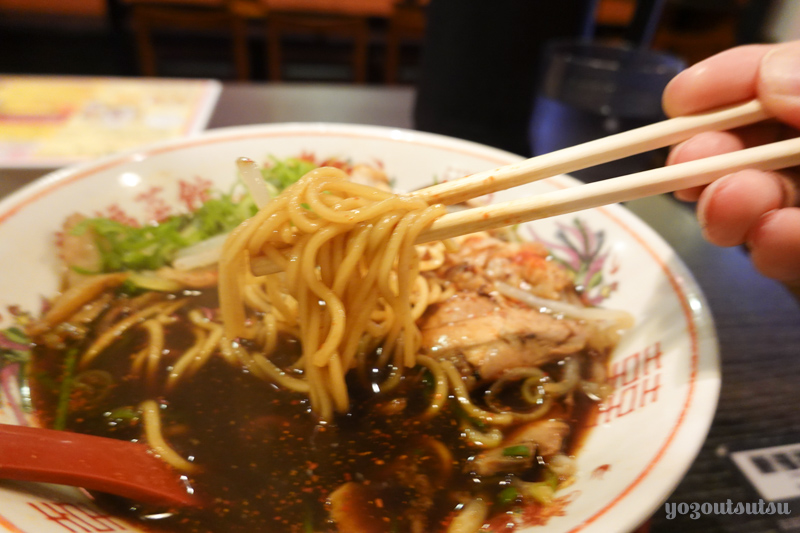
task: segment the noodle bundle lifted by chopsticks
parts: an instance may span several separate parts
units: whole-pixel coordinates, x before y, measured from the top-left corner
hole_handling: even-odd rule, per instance
[[[241,224],[226,240],[219,263],[220,308],[227,339],[236,347],[236,339],[261,340],[268,355],[279,331],[294,332],[302,344],[302,356],[294,366],[302,371],[302,377],[292,377],[258,353],[243,355],[254,372],[264,372],[289,389],[308,392],[314,411],[324,419],[330,419],[334,411],[347,412],[349,405],[346,376],[349,369],[367,364],[365,359],[376,353],[378,360],[368,362],[378,368],[391,368],[392,374],[383,386],[388,387],[402,375],[402,369],[415,366],[421,338],[416,321],[430,304],[440,300],[443,295],[436,282],[420,276],[420,257],[414,243],[419,233],[445,212],[445,207],[349,181],[346,174],[337,168],[325,167],[312,171],[267,204],[254,217]],[[282,273],[258,277],[250,273],[250,259],[262,255],[281,267]],[[426,261],[423,268],[436,269],[438,261]]]

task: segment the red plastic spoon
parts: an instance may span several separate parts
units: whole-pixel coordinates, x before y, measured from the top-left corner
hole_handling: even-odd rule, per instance
[[[0,424],[0,478],[75,486],[121,496],[140,502],[169,506],[200,506],[200,501],[181,480],[178,472],[157,457],[143,444],[69,432],[37,428]]]

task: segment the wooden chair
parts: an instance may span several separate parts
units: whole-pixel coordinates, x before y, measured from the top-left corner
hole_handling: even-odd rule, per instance
[[[401,0],[394,4],[389,18],[386,41],[385,84],[397,84],[400,59],[400,51],[403,41],[409,39],[421,42],[424,37],[426,25],[426,15],[425,8],[428,0]]]
[[[352,39],[353,47],[351,62],[354,82],[361,84],[366,83],[367,73],[367,62],[369,35],[369,28],[367,19],[363,17],[331,14],[297,13],[285,12],[271,12],[267,20],[267,49],[269,78],[273,81],[279,81],[283,79],[283,37],[287,34],[308,34],[324,36],[338,36]]]
[[[352,66],[353,78],[356,83],[366,83],[371,18],[388,18],[394,0],[262,0],[268,7],[267,27],[268,69],[271,80],[277,81],[283,79],[284,58],[282,41],[285,35],[292,34],[318,35],[325,37],[342,37],[352,40],[353,48],[350,61]]]
[[[144,76],[156,76],[158,72],[155,47],[153,41],[153,31],[159,29],[226,30],[230,33],[232,42],[232,56],[237,79],[242,80],[250,80],[250,60],[247,42],[248,20],[256,18],[264,18],[267,9],[256,0],[126,0],[130,10],[130,15],[136,41],[140,70]]]

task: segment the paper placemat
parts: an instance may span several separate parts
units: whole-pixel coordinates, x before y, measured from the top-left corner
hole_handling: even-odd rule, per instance
[[[191,135],[205,129],[221,91],[221,82],[214,80],[110,78],[95,77],[0,76],[0,168],[54,168],[89,160],[153,142]]]

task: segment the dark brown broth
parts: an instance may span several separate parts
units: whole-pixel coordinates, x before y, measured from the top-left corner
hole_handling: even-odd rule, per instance
[[[155,511],[108,498],[117,511],[159,530],[182,532],[275,532],[336,531],[335,525],[328,523],[325,502],[331,491],[351,480],[367,484],[370,498],[354,509],[383,532],[409,531],[409,509],[423,508],[428,531],[439,530],[457,504],[459,493],[481,490],[495,495],[505,487],[510,475],[482,479],[467,472],[468,459],[478,451],[465,447],[458,428],[458,415],[449,404],[437,417],[426,421],[417,416],[426,408],[428,386],[420,369],[411,370],[396,391],[375,394],[371,383],[362,383],[351,373],[351,411],[328,424],[319,424],[303,396],[281,390],[215,357],[188,382],[180,384],[173,392],[156,397],[166,407],[162,412],[164,435],[173,448],[184,457],[193,457],[203,472],[192,476],[192,485],[213,503],[200,511],[184,511],[155,521],[144,518]],[[106,413],[121,407],[135,408],[141,401],[155,397],[148,387],[128,376],[131,355],[143,346],[145,337],[134,330],[124,335],[101,354],[91,367],[109,372],[115,382],[101,406],[70,414],[66,427],[74,431],[126,439],[141,439],[142,427],[113,421]],[[63,351],[37,347],[33,373],[35,402],[45,421],[54,419],[58,397],[57,386],[63,370]],[[186,348],[186,325],[179,322],[167,328],[165,367]],[[443,442],[453,455],[453,469],[445,473],[431,454],[430,438]],[[576,428],[583,427],[593,411],[589,402],[581,402],[570,413]],[[278,351],[288,359],[296,357],[297,343],[286,338]],[[402,413],[392,414],[388,407],[392,400],[406,402]],[[419,475],[427,478],[423,484],[440,485],[431,496],[419,482]],[[583,432],[579,430],[571,440],[570,449],[573,454]],[[525,479],[535,479],[536,472],[525,472]]]

